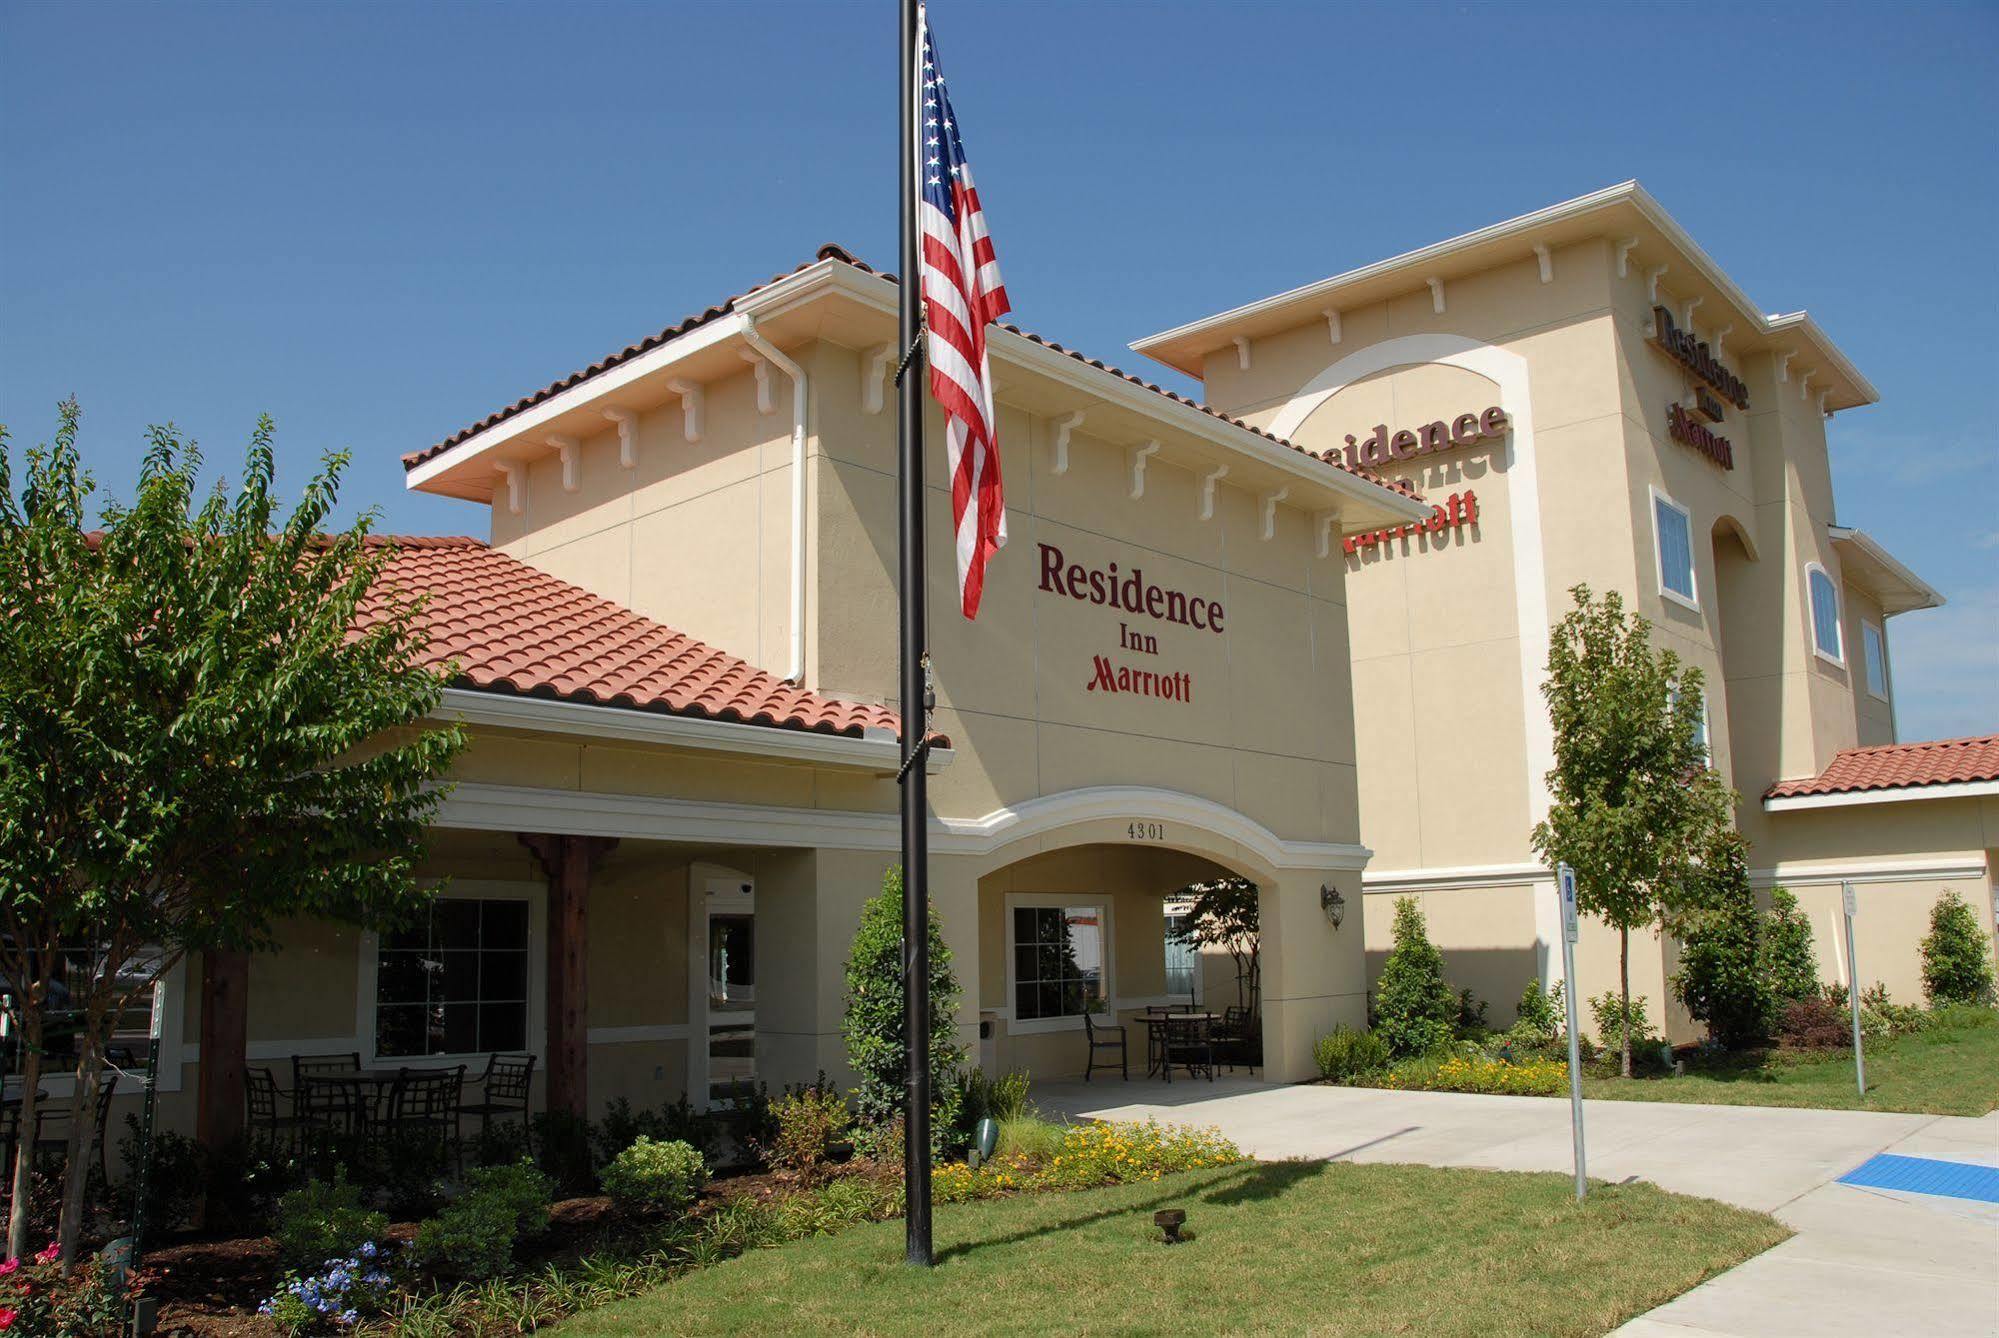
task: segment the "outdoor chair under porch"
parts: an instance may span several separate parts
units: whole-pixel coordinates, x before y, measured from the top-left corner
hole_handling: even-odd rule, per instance
[[[252,1138],[260,1140],[270,1151],[285,1153],[299,1150],[303,1134],[311,1122],[295,1109],[287,1113],[285,1094],[268,1068],[255,1067],[245,1070],[245,1089],[248,1129]]]
[[[1215,1060],[1233,1071],[1237,1066],[1247,1067],[1253,1077],[1261,1062],[1261,1040],[1259,1031],[1247,1007],[1232,1005],[1225,1008],[1222,1022],[1212,1032]]]
[[[1086,1012],[1082,1013],[1088,1044],[1085,1079],[1090,1082],[1092,1073],[1098,1062],[1098,1052],[1116,1053],[1121,1079],[1128,1081],[1127,1035],[1123,1026],[1114,1022],[1099,1022],[1094,1014]],[[1109,1067],[1107,1058],[1103,1066]]]
[[[480,1099],[459,1105],[457,1113],[460,1117],[475,1116],[480,1119],[480,1137],[483,1142],[495,1118],[505,1119],[519,1116],[524,1140],[532,1151],[532,1124],[530,1112],[531,1081],[537,1058],[531,1054],[495,1054],[489,1057],[484,1073],[470,1084],[478,1087]]]
[[[1215,1077],[1215,1049],[1212,1030],[1213,1024],[1211,1015],[1200,1014],[1186,1017],[1168,1016],[1162,1028],[1161,1070],[1167,1081],[1171,1082],[1171,1070],[1176,1065],[1184,1066],[1190,1078],[1205,1074],[1212,1083]]]
[[[400,1069],[391,1089],[380,1127],[387,1138],[434,1146],[439,1156],[456,1152],[462,1171],[462,1146],[457,1133],[465,1066],[459,1065],[448,1069],[426,1070]]]

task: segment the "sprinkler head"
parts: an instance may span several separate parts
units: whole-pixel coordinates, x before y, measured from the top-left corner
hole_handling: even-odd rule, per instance
[[[1155,1212],[1153,1220],[1164,1234],[1163,1244],[1175,1244],[1183,1242],[1181,1230],[1186,1218],[1186,1211],[1178,1209],[1163,1209]]]

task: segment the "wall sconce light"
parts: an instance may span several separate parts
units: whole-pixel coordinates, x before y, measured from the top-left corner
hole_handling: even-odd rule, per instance
[[[1346,900],[1336,887],[1328,884],[1321,887],[1321,906],[1332,926],[1338,930],[1343,920]]]

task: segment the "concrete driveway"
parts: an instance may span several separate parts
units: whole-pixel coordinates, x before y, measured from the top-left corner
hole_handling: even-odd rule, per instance
[[[1836,1335],[1999,1336],[1999,1204],[1839,1184],[1836,1179],[1880,1152],[1999,1168],[1999,1111],[1981,1118],[1593,1100],[1584,1104],[1589,1170],[1593,1179],[1643,1178],[1666,1188],[1772,1213],[1799,1233],[1794,1238],[1621,1328],[1631,1338],[1690,1338],[1717,1333],[1772,1338]],[[1298,1157],[1567,1172],[1572,1169],[1568,1102],[1558,1100],[1309,1086],[1280,1088],[1238,1078],[1204,1082],[1059,1083],[1036,1087],[1035,1098],[1045,1111],[1079,1118],[1154,1119],[1212,1125],[1260,1158]]]

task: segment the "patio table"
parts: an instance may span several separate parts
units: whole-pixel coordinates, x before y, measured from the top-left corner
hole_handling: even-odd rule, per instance
[[[299,1075],[300,1085],[330,1087],[342,1089],[344,1103],[355,1115],[357,1133],[364,1132],[367,1125],[378,1118],[383,1097],[400,1075],[400,1069],[360,1069],[354,1070],[312,1072]]]

